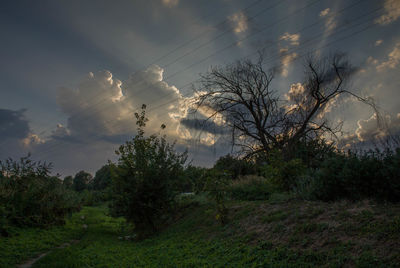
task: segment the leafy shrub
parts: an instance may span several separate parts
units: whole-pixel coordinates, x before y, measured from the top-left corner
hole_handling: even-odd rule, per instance
[[[267,200],[271,193],[275,191],[275,188],[266,178],[253,175],[242,177],[237,180],[232,181],[228,188],[228,191],[231,198],[238,200]]]
[[[342,198],[357,200],[364,198],[372,198],[395,202],[400,201],[400,148],[396,151],[375,152],[370,151],[360,155],[350,153],[347,155],[341,154],[331,157],[323,162],[320,168],[316,173],[316,181],[315,194],[317,198],[324,200],[334,200]]]
[[[7,224],[21,226],[31,226],[46,227],[50,225],[63,224],[66,215],[79,209],[79,200],[74,192],[67,189],[58,177],[51,177],[49,174],[51,166],[44,163],[30,161],[29,156],[21,158],[19,162],[9,159],[4,162],[0,162],[1,173],[0,180],[0,203],[1,217],[0,221],[4,226]]]
[[[84,206],[96,206],[101,204],[107,201],[110,201],[112,197],[111,194],[111,189],[108,189],[108,188],[101,191],[99,190],[87,190],[87,189],[79,193],[79,195],[81,202]]]
[[[207,169],[190,165],[185,168],[184,173],[184,180],[181,185],[181,191],[186,192],[193,192],[198,193],[204,190],[205,185],[206,181],[206,175]]]
[[[138,130],[138,134],[131,140],[120,146],[118,151],[116,152],[119,158],[112,184],[113,200],[111,207],[111,211],[114,216],[124,216],[128,222],[133,223],[140,239],[145,237],[161,229],[169,218],[173,205],[175,197],[178,193],[176,189],[183,172],[183,166],[187,158],[186,153],[179,154],[174,151],[174,145],[168,144],[165,138],[154,135],[146,138],[143,129],[147,120],[145,116],[145,105],[143,105],[141,114],[135,114],[137,120]]]
[[[76,174],[73,180],[73,189],[78,192],[81,192],[88,188],[88,184],[90,183],[92,179],[92,175],[82,170]]]
[[[206,183],[205,190],[208,194],[209,198],[215,203],[216,213],[215,217],[221,224],[225,224],[227,221],[228,211],[225,205],[228,193],[227,191],[229,183],[229,174],[220,171],[216,169],[212,169],[208,171]]]
[[[315,140],[299,141],[294,149],[294,159],[301,159],[306,166],[310,168],[318,168],[324,160],[334,155],[335,155],[335,148],[333,143],[328,143],[323,139],[313,139]]]
[[[307,170],[301,159],[297,158],[293,159],[289,161],[284,161],[280,153],[276,151],[276,153],[270,155],[268,163],[260,167],[261,175],[266,178],[282,190],[287,191],[291,189],[296,183],[297,179],[305,174]]]
[[[231,177],[233,179],[238,179],[240,175],[241,176],[252,174],[256,174],[256,169],[254,164],[252,162],[245,160],[236,158],[228,154],[228,155],[220,157],[215,164],[213,168],[222,172],[228,173]]]
[[[305,200],[314,200],[316,199],[316,195],[318,183],[316,178],[314,176],[306,174],[307,175],[299,176],[292,188],[292,190],[297,196],[298,197]]]
[[[90,183],[91,185],[90,189],[91,188],[94,190],[100,191],[110,187],[112,180],[112,169],[115,165],[111,163],[108,163],[100,168],[95,174],[94,178],[93,179]]]
[[[72,176],[68,176],[64,178],[63,181],[63,185],[68,189],[73,189],[73,178]]]

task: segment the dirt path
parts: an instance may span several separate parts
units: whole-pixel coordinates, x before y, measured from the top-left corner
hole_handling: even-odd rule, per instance
[[[57,249],[62,249],[78,243],[81,241],[79,240],[72,240],[69,242],[67,242],[46,252],[41,254],[35,258],[29,260],[24,263],[17,266],[19,268],[29,268],[35,263],[42,258],[46,256],[54,250]]]

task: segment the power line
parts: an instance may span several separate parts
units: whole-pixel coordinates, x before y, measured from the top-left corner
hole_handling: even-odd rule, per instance
[[[199,61],[195,62],[187,67],[175,73],[164,78],[164,81],[184,72],[197,65],[211,58],[236,45],[237,42],[234,42],[229,45],[222,48],[211,54]],[[280,22],[292,17],[294,14],[299,12],[314,4],[320,0],[316,0],[318,1],[313,1],[308,4],[300,9],[296,10],[287,16],[280,20],[274,23],[268,25],[257,32],[257,34],[258,34],[275,25]],[[341,12],[346,9],[351,8],[358,4],[362,2],[362,0],[361,0],[335,13],[337,14]],[[302,29],[303,30],[304,30],[320,23],[319,19],[318,21]],[[252,34],[247,36],[240,39],[240,42],[245,40],[255,35],[255,33]],[[136,98],[140,93],[142,93],[146,90],[144,89],[134,93]],[[182,89],[192,84],[194,82],[190,82],[190,83],[184,85],[178,88]],[[144,82],[142,79],[141,83],[143,83]],[[272,44],[268,45],[272,47]],[[141,84],[137,83],[133,85]],[[335,15],[334,13],[332,16]],[[138,109],[139,107],[135,108]],[[275,43],[277,42],[272,42]]]
[[[160,57],[148,64],[147,65],[144,69],[148,68],[153,65],[157,63],[159,61],[172,54],[194,41],[198,39],[206,33],[212,31],[213,28],[219,29],[218,28],[219,26],[224,24],[230,20],[227,18],[217,24],[212,28],[204,31],[198,35],[188,41],[187,41],[175,48],[168,52],[164,55]],[[104,102],[107,98],[101,98],[101,95],[97,97],[99,98],[97,102],[84,108],[84,111],[80,110],[80,111],[69,116],[69,118],[76,118],[83,114],[86,111],[90,111],[90,109],[94,108]],[[240,9],[235,12],[242,12],[247,10],[253,7],[259,3],[263,1],[261,0],[256,0],[244,8]],[[281,0],[276,3],[275,6],[285,1],[287,0]],[[215,38],[205,43],[209,43],[213,42],[216,38]],[[228,30],[227,29],[224,33],[224,34],[228,32]],[[185,56],[192,54],[190,53],[186,55]],[[94,98],[96,99],[95,95]],[[179,57],[182,58],[184,57]],[[54,129],[49,129],[52,130]]]
[[[321,0],[313,0],[301,8],[294,11],[282,19],[277,21],[277,22],[270,24],[265,27],[242,38],[241,41],[245,40],[255,35],[260,33],[273,26],[280,22],[281,22],[287,19],[309,7],[314,4],[320,1]],[[187,69],[175,73],[163,79],[165,80],[171,78],[175,76],[181,72],[181,73],[210,58],[216,54],[228,49],[234,46],[237,42],[235,41],[230,45],[225,47],[210,55],[204,59],[195,63],[190,65]],[[252,19],[257,16],[278,5],[284,1],[279,1],[272,5],[271,5],[257,13],[256,15],[250,18],[251,19]],[[135,98],[136,97],[142,92],[144,92],[144,90],[140,90],[142,91],[136,92]],[[105,101],[105,98],[98,103],[97,104],[90,106],[93,107]],[[252,4],[244,9],[245,10],[254,5],[257,1]],[[80,111],[81,116],[85,111],[89,110],[90,109],[85,109],[84,111]],[[143,80],[139,82],[141,83],[136,83],[135,85],[145,82]],[[211,40],[208,43],[214,40],[215,40],[215,38]],[[69,119],[73,118],[73,116],[70,116]],[[88,116],[88,114],[85,115]]]
[[[178,99],[174,99],[166,103],[164,103],[156,107],[152,107],[154,108],[148,110],[148,111],[155,110],[158,108],[170,103],[173,101],[177,100]],[[103,136],[98,135],[95,135],[91,137],[99,137],[99,138]],[[357,19],[361,18],[365,16],[365,14],[363,15],[358,17]],[[308,27],[312,25],[310,25],[303,28],[303,29]],[[332,35],[337,33],[338,31],[337,32],[330,34]],[[319,36],[320,35],[317,35],[317,39]],[[349,29],[351,28],[346,28]],[[370,11],[369,13],[371,13]],[[356,26],[358,26],[357,24]],[[167,96],[166,94],[165,96]],[[304,47],[304,44],[303,45]]]
[[[240,41],[243,41],[270,28],[278,23],[290,18],[297,13],[302,11],[307,8],[322,0],[314,0],[309,3],[301,8],[294,11],[290,14],[286,16],[282,19],[272,24],[267,25],[267,26],[240,39]],[[237,40],[229,45],[223,48],[203,59],[199,61],[195,62],[188,67],[164,78],[164,81],[173,77],[188,70],[201,63],[216,55],[226,50],[231,48],[237,44]],[[98,105],[104,102],[108,98],[104,98],[94,105],[92,105],[84,110],[77,113],[78,114],[75,118],[84,113],[82,112],[88,111]],[[285,1],[286,0],[282,0],[277,2],[274,4],[262,10],[255,15],[258,16],[261,14]],[[143,89],[135,92],[135,97],[146,91]],[[207,44],[219,38],[220,35],[215,38],[203,44]],[[142,80],[139,82],[134,84],[133,86],[137,86],[145,82]],[[254,5],[254,3],[244,9],[245,10]],[[74,118],[74,114],[68,118],[70,119]],[[230,30],[228,30],[222,33],[224,34]],[[92,110],[92,113],[97,112],[94,110]],[[254,17],[249,18],[254,20]],[[186,57],[189,54],[185,54]],[[87,116],[92,114],[86,114]],[[192,51],[193,53],[196,49]]]
[[[343,40],[349,38],[353,35],[357,34],[366,30],[374,26],[375,25],[371,25],[367,27],[360,31],[352,33],[343,38],[338,39],[333,42],[331,42],[325,46],[321,47],[320,47],[314,50],[319,50],[325,47],[332,45],[332,44]],[[152,111],[157,109],[171,102],[171,101],[167,103],[164,103],[158,106],[148,110],[148,111]],[[346,30],[347,30],[360,25],[365,22],[363,22],[351,27],[347,27]],[[94,135],[91,137],[103,137],[100,135]],[[303,55],[299,57],[293,60],[297,60],[306,55]],[[330,35],[336,34],[336,33],[337,32],[333,33]],[[307,54],[310,53],[309,51]],[[309,40],[310,41],[313,39]],[[371,13],[370,11],[369,13]],[[365,16],[364,14],[363,16]],[[360,17],[362,17],[361,15]],[[176,98],[175,100],[177,100]],[[173,99],[172,101],[174,101]]]

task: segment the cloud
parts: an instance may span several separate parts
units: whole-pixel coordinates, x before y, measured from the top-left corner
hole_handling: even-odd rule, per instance
[[[389,115],[387,115],[383,118],[385,126],[379,126],[381,125],[375,112],[369,119],[363,120],[359,120],[357,123],[358,127],[355,132],[355,134],[359,141],[363,142],[372,141],[384,138],[389,135],[400,135],[400,112],[394,118]]]
[[[246,16],[243,12],[238,12],[228,17],[233,27],[233,31],[237,34],[239,34],[245,32],[248,28],[248,20]]]
[[[163,79],[163,69],[155,65],[145,70],[137,72],[129,77],[124,83],[117,79],[108,71],[100,71],[95,74],[91,73],[80,83],[76,89],[61,88],[57,98],[62,111],[68,115],[68,123],[66,127],[59,125],[52,135],[58,138],[72,136],[84,139],[96,138],[111,141],[113,136],[121,136],[135,133],[136,128],[134,114],[136,112],[140,112],[140,107],[144,104],[148,105],[146,115],[149,119],[146,129],[150,134],[159,131],[161,124],[166,124],[166,134],[172,138],[178,138],[185,131],[180,128],[180,120],[186,116],[187,106],[184,99],[176,87],[168,85]]]
[[[400,1],[398,0],[385,0],[384,7],[386,13],[381,16],[375,20],[375,23],[382,25],[386,25],[391,23],[398,19],[398,18],[400,15]]]
[[[187,128],[192,130],[196,130],[202,132],[208,132],[214,134],[222,134],[226,133],[226,129],[225,126],[221,125],[217,125],[214,121],[209,121],[211,120],[205,121],[204,119],[192,118],[194,119],[185,118],[180,121],[181,124]]]
[[[296,83],[291,85],[289,91],[284,95],[287,100],[290,101],[295,101],[299,99],[299,98],[303,98],[305,91],[305,90],[304,86],[300,83]]]
[[[57,124],[55,131],[54,129],[51,136],[56,138],[60,138],[70,136],[70,130],[61,124]]]
[[[354,133],[349,133],[342,136],[338,142],[338,148],[345,149],[362,149],[364,150],[378,147],[381,145],[390,146],[397,143],[400,136],[400,113],[397,113],[397,115],[392,116],[388,114],[384,116],[380,116],[378,121],[378,116],[374,113],[370,118],[366,119],[362,119],[358,120],[357,124],[357,128]]]
[[[287,32],[286,32],[278,39],[281,40],[289,41],[291,45],[296,46],[300,45],[299,44],[300,34],[290,34]]]
[[[162,4],[168,7],[172,7],[177,5],[179,2],[179,0],[162,0]]]
[[[32,147],[37,145],[40,144],[44,143],[45,141],[41,139],[38,135],[31,133],[30,132],[26,138],[22,139],[22,143],[24,146],[25,147]]]
[[[0,139],[3,140],[10,138],[19,139],[23,139],[27,137],[30,133],[30,129],[29,124],[25,117],[25,109],[15,111],[6,109],[0,109]]]
[[[384,42],[382,41],[384,40],[380,39],[375,42],[375,46],[378,46],[382,44]]]
[[[288,77],[289,67],[292,61],[294,61],[298,56],[298,54],[294,52],[293,53],[289,53],[289,51],[287,48],[283,48],[279,50],[281,51],[280,52],[281,64],[280,68],[278,68],[280,72],[283,77]]]
[[[368,119],[364,120],[358,120],[357,124],[358,128],[356,129],[355,133],[359,141],[363,141],[372,140],[379,137],[383,137],[385,133],[378,127],[377,116],[378,115],[374,114]]]
[[[16,110],[0,109],[0,148],[1,146],[0,155],[0,159],[8,157],[20,157],[27,154],[33,147],[44,142],[36,135],[32,132],[30,127],[29,122],[25,117],[26,109]]]
[[[325,18],[325,31],[328,32],[332,31],[337,25],[335,13],[331,12],[330,8],[326,8],[326,9],[321,11],[319,14],[320,17]]]
[[[375,67],[378,71],[382,71],[386,69],[392,69],[396,68],[400,61],[400,42],[398,42],[393,49],[388,55],[388,60],[386,61],[380,62],[382,63]]]
[[[121,81],[117,79],[113,79],[111,72],[107,71],[100,71],[95,74],[89,73],[81,82],[76,89],[64,88],[59,89],[57,97],[57,101],[61,109],[68,117],[68,121],[67,128],[72,136],[82,137],[97,135],[108,135],[117,134],[114,127],[119,123],[126,122],[128,118],[128,107],[126,103],[122,102],[122,96]],[[59,132],[62,127],[58,126],[55,132]]]
[[[367,64],[371,64],[376,65],[380,62],[379,61],[371,56],[369,56],[366,61]]]
[[[325,8],[327,9],[322,10],[319,14],[320,17],[324,17],[325,16],[330,12],[330,8]]]

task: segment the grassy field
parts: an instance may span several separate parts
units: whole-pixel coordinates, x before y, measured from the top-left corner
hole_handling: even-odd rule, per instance
[[[132,234],[121,219],[109,218],[106,207],[85,207],[79,214],[75,214],[65,227],[41,231],[33,230],[21,230],[20,235],[1,241],[1,266],[9,267],[71,239],[80,239],[79,243],[63,248],[55,248],[45,257],[36,262],[33,267],[316,267],[349,267],[395,267],[400,261],[400,205],[378,205],[367,201],[356,203],[345,202],[333,203],[311,202],[276,198],[268,202],[229,202],[229,223],[222,227],[216,220],[212,206],[206,203],[188,208],[185,214],[173,224],[158,235],[140,242],[127,240],[123,237]],[[87,230],[83,231],[82,224],[88,224]],[[80,219],[83,214],[85,219]]]
[[[12,267],[29,259],[37,256],[42,253],[68,242],[75,240],[79,240],[84,234],[84,230],[82,227],[83,222],[80,218],[83,211],[81,213],[77,213],[68,218],[65,226],[52,227],[48,229],[30,228],[15,228],[9,229],[11,236],[6,238],[0,237],[0,267]]]

